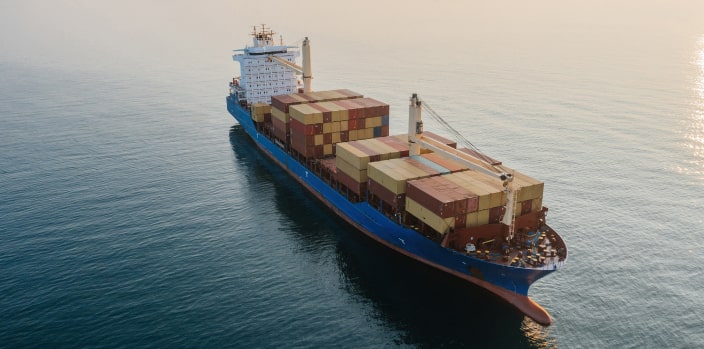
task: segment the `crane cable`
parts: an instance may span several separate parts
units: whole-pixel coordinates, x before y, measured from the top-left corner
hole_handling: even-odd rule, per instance
[[[423,104],[429,115],[449,132],[453,135],[453,137],[463,145],[468,148],[472,149],[476,151],[478,157],[488,165],[492,166],[494,169],[504,172],[492,164],[492,160],[486,155],[480,151],[478,147],[473,144],[465,137],[461,133],[456,130],[437,113],[427,102],[423,101]]]

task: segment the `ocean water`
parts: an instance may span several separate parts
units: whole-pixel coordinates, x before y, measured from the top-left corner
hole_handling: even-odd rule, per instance
[[[704,348],[704,38],[703,3],[695,1],[642,2],[634,1],[598,2],[542,1],[519,5],[508,2],[384,5],[366,1],[344,5],[331,2],[306,2],[309,16],[295,17],[300,3],[278,2],[257,5],[240,2],[151,2],[7,1],[0,3],[0,213],[0,347],[331,347],[682,348]],[[570,254],[567,266],[534,284],[529,294],[555,317],[553,326],[541,327],[484,291],[442,275],[376,246],[338,219],[253,147],[224,106],[228,80],[239,74],[230,52],[248,43],[251,25],[269,24],[290,44],[306,36],[312,40],[314,89],[348,88],[391,104],[391,133],[404,133],[408,97],[414,91],[485,153],[544,181],[549,223],[566,239]]]

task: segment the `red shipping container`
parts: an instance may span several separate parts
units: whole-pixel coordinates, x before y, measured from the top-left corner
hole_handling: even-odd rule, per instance
[[[349,188],[353,192],[358,195],[363,197],[367,190],[367,182],[360,183],[342,171],[338,171],[337,174],[339,182]]]
[[[521,205],[521,215],[523,215],[531,212],[532,208],[532,204],[533,200],[525,200],[527,201],[523,201]]]
[[[406,194],[396,194],[392,192],[383,186],[372,179],[368,179],[368,191],[375,195],[383,201],[388,204],[393,208],[398,210],[405,208],[405,200]]]
[[[476,211],[478,207],[478,196],[440,176],[416,180],[408,181],[406,187],[406,195],[421,205],[442,218],[447,218]]]
[[[326,144],[332,144],[332,134],[330,133],[326,133],[328,134],[323,134],[323,143]]]
[[[466,221],[467,215],[465,214],[460,214],[456,216],[455,217],[455,223],[454,227],[455,229],[464,228],[466,227]]]
[[[489,209],[489,222],[490,224],[499,223],[502,219],[504,215],[505,210],[505,206],[497,206],[499,207],[494,207]]]
[[[319,145],[314,147],[314,153],[316,158],[322,158],[325,156],[324,151],[324,147],[323,145]]]

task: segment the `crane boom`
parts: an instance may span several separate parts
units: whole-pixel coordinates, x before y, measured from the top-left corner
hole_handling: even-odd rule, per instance
[[[310,52],[310,45],[309,40],[306,36],[302,44],[303,61],[303,65],[299,66],[293,63],[281,58],[274,55],[269,55],[268,57],[270,61],[276,62],[289,69],[292,69],[303,77],[304,92],[312,92],[312,72]]]
[[[282,58],[272,55],[270,55],[269,58],[272,61],[274,61],[280,64],[285,67],[295,71],[295,72],[299,74],[303,74],[303,69],[302,67],[297,65]]]
[[[513,216],[517,193],[512,186],[513,174],[506,171],[501,167],[492,165],[485,160],[476,158],[459,150],[437,141],[423,136],[422,107],[422,103],[415,92],[410,99],[409,112],[408,138],[410,155],[420,155],[420,148],[428,149],[448,159],[458,162],[467,167],[495,178],[501,181],[507,198],[505,205],[505,212],[501,222],[509,226],[509,235],[512,239],[514,230],[513,221]]]

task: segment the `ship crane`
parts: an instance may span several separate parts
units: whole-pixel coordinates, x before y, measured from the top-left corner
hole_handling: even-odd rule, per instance
[[[312,72],[310,54],[310,46],[308,36],[303,40],[302,47],[303,65],[301,66],[297,65],[282,58],[274,55],[269,55],[268,57],[269,61],[272,61],[278,63],[287,68],[292,70],[301,75],[302,75],[303,79],[304,93],[312,92]]]
[[[423,129],[422,114],[423,104],[415,92],[410,99],[408,131],[409,151],[410,155],[420,155],[421,148],[430,150],[444,157],[462,164],[473,170],[486,174],[501,181],[503,185],[507,198],[504,215],[501,222],[509,227],[509,238],[513,240],[514,232],[514,221],[513,217],[517,196],[517,192],[513,187],[513,174],[508,171],[501,166],[493,164],[481,155],[476,157],[449,146],[436,140],[423,136]],[[436,113],[432,113],[432,109],[428,108],[432,116],[454,134],[459,135],[459,133],[443,120]]]

